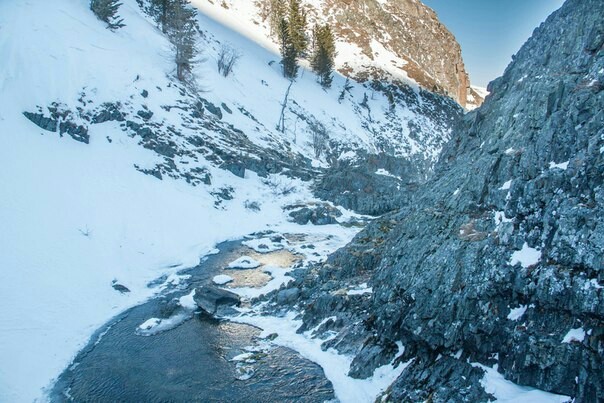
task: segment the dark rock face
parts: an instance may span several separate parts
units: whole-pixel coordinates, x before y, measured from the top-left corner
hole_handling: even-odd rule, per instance
[[[333,254],[324,266],[311,270],[292,285],[301,289],[301,303],[304,307],[304,329],[315,327],[324,318],[337,315],[333,329],[340,332],[329,346],[358,354],[356,361],[370,367],[381,365],[385,347],[399,340],[405,347],[404,360],[414,359],[387,392],[386,400],[397,401],[476,401],[488,398],[481,386],[482,370],[467,363],[498,364],[498,370],[512,382],[574,397],[578,401],[600,401],[604,400],[604,177],[604,6],[600,0],[570,0],[547,20],[517,54],[503,76],[490,84],[491,94],[481,109],[466,115],[442,153],[433,177],[402,209],[374,221],[346,248]],[[367,280],[373,288],[372,296],[347,296],[334,290]],[[579,329],[585,336],[574,339],[566,337],[570,329]],[[366,367],[361,372],[354,368],[355,375],[366,376]],[[532,260],[523,252],[533,252]]]
[[[405,205],[409,198],[408,190],[417,188],[417,182],[421,180],[428,168],[428,163],[424,161],[399,158],[385,154],[365,155],[360,159],[353,162],[341,162],[327,170],[316,182],[314,186],[314,192],[317,197],[330,201],[361,214],[374,215],[380,215],[397,209]],[[384,171],[385,175],[379,172]]]
[[[341,216],[342,214],[339,209],[333,207],[327,204],[322,204],[315,206],[311,206],[299,208],[289,213],[289,215],[295,223],[302,225],[308,224],[309,222],[315,225],[325,225],[338,223],[337,218]],[[289,206],[289,208],[295,208],[300,206]]]
[[[30,120],[30,121],[46,131],[55,132],[58,130],[61,136],[66,133],[75,140],[81,142],[88,144],[89,142],[88,128],[84,125],[75,122],[76,118],[72,113],[72,112],[60,105],[55,103],[50,107],[47,108],[49,113],[48,115],[43,112],[41,107],[39,109],[39,113],[28,112],[24,112],[23,115]]]

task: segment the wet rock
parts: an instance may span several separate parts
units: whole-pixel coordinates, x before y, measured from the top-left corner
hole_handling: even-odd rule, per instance
[[[200,308],[209,315],[215,315],[221,306],[239,306],[240,302],[240,299],[238,295],[232,292],[211,286],[205,286],[196,288],[194,298],[194,300],[198,306]]]
[[[385,402],[420,401],[447,402],[484,402],[494,400],[493,396],[486,393],[480,386],[480,382],[484,375],[482,370],[467,363],[449,356],[438,356],[431,354],[421,354],[415,358],[386,392],[381,401]]]
[[[281,304],[286,304],[290,305],[295,303],[297,300],[300,294],[300,290],[297,288],[292,288],[288,289],[282,290],[277,293],[277,302]]]
[[[377,344],[372,340],[366,343],[366,344],[356,356],[351,364],[348,375],[353,378],[360,379],[365,379],[370,377],[373,375],[374,369],[390,363],[394,358],[398,351],[398,347],[395,343],[387,342]]]
[[[384,154],[376,155],[361,155],[360,158],[354,161],[341,162],[327,170],[315,183],[313,188],[314,192],[319,198],[330,201],[361,214],[380,215],[397,209],[405,205],[409,197],[409,192],[415,188],[417,182],[421,181],[428,166],[419,161],[412,161],[408,159],[389,156]]]
[[[378,351],[385,342],[400,341],[405,347],[405,360],[415,359],[388,390],[387,401],[485,401],[489,399],[480,383],[484,370],[471,366],[468,362],[494,366],[508,379],[519,384],[573,397],[577,401],[603,401],[604,297],[602,290],[604,259],[604,92],[594,85],[604,68],[603,50],[586,51],[602,31],[604,12],[599,0],[568,0],[523,46],[503,76],[490,84],[491,94],[480,110],[466,114],[443,150],[432,176],[417,193],[402,179],[401,191],[409,192],[407,201],[395,202],[394,186],[384,194],[375,189],[360,199],[331,192],[324,197],[331,200],[340,197],[356,209],[377,212],[392,211],[373,221],[347,245],[293,284],[302,290],[299,303],[305,305],[303,329],[311,329],[325,319],[336,315],[342,324],[329,346],[357,355],[354,374],[364,377],[383,361]],[[340,191],[359,189],[370,181],[371,170],[363,168],[352,174],[341,168],[319,181],[319,193],[333,186]],[[374,290],[371,298],[349,298],[339,290],[369,280]],[[586,336],[563,344],[572,328]],[[405,178],[404,172],[387,171],[398,178]],[[538,258],[525,260],[526,249]],[[453,357],[463,349],[463,360]],[[522,307],[521,316],[511,312]]]
[[[308,224],[310,222],[315,225],[321,225],[336,224],[339,222],[335,219],[341,216],[342,214],[339,209],[328,205],[320,205],[318,206],[314,206],[304,207],[289,213],[295,223],[302,225]]]

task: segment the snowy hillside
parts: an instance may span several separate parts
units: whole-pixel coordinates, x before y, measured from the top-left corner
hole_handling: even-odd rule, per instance
[[[453,117],[461,111],[450,101],[416,89],[391,89],[397,102],[392,108],[384,91],[352,82],[343,102],[337,102],[345,79],[336,75],[333,88],[324,92],[308,70],[293,85],[285,114],[286,128],[284,134],[275,129],[289,82],[282,77],[274,47],[257,31],[233,31],[239,21],[206,6],[198,19],[203,32],[202,59],[195,71],[199,93],[175,82],[171,51],[168,41],[133,0],[125,0],[119,11],[127,27],[112,32],[89,11],[87,0],[0,2],[0,151],[2,196],[0,200],[0,250],[3,280],[0,286],[0,401],[32,401],[61,372],[97,328],[114,315],[154,295],[163,286],[147,287],[148,282],[167,274],[166,283],[181,281],[175,271],[193,266],[219,242],[269,228],[284,231],[293,226],[282,206],[294,203],[315,201],[307,181],[337,159],[352,159],[358,153],[384,152],[399,157],[413,157],[432,163],[448,137]],[[229,44],[242,55],[233,75],[226,78],[217,73],[215,57],[222,44]],[[334,235],[333,247],[344,244],[357,230],[333,225],[311,231],[326,231]],[[317,132],[325,137],[317,151]],[[131,292],[118,293],[121,285]],[[365,93],[369,100],[361,106]]]
[[[315,24],[330,24],[337,38],[336,48],[338,53],[336,67],[339,72],[362,81],[377,79],[404,83],[425,88],[451,97],[465,108],[472,94],[469,80],[461,54],[461,48],[454,37],[440,21],[433,10],[416,0],[383,1],[379,0],[367,0],[359,3],[341,0],[303,0],[302,4],[311,27]],[[236,0],[193,0],[198,7],[224,21],[236,21],[233,28],[242,32],[252,32],[254,40],[271,47],[266,38],[271,36],[270,18],[272,5],[271,0],[240,1]],[[474,99],[473,103],[480,103],[480,99]]]

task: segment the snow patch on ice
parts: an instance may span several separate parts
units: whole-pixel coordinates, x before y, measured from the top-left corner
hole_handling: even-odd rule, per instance
[[[193,310],[197,309],[197,305],[195,301],[194,300],[195,290],[192,291],[192,292],[186,295],[179,298],[179,305],[186,309]]]
[[[260,238],[258,239],[253,239],[242,242],[243,245],[247,246],[252,249],[259,253],[268,253],[283,249],[286,245],[286,241],[284,240],[280,242],[274,242],[269,238]]]
[[[213,277],[213,283],[219,285],[224,285],[228,283],[233,281],[233,278],[227,275],[217,275]]]
[[[228,268],[233,269],[253,269],[258,267],[261,266],[261,263],[252,258],[248,256],[241,256],[241,257],[230,263],[229,262]],[[244,244],[246,244],[247,245],[245,241]]]

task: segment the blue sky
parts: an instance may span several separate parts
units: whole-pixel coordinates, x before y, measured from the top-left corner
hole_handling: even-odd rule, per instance
[[[488,82],[500,76],[511,60],[511,56],[517,52],[521,46],[531,35],[534,29],[552,13],[563,4],[564,0],[421,0],[427,5],[436,11],[441,21],[455,36],[457,40],[461,45],[466,69],[469,73],[472,84],[482,86],[486,86]]]

